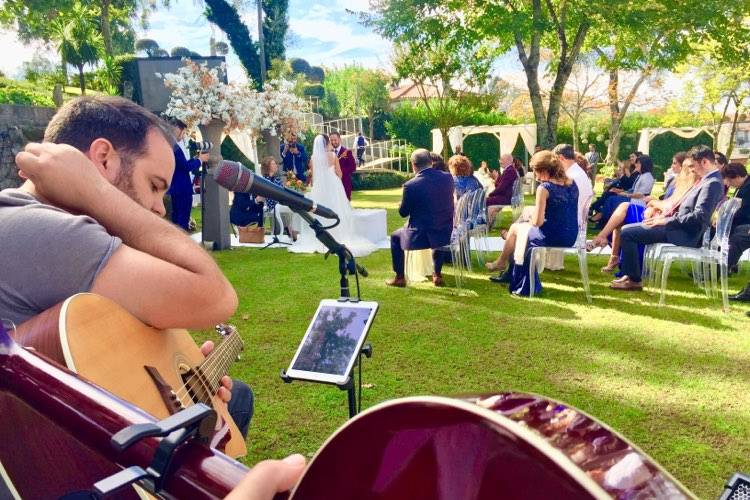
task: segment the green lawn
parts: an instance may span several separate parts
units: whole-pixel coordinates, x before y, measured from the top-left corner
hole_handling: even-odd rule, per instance
[[[577,265],[568,257],[565,272],[542,274],[545,292],[536,299],[517,298],[487,280],[488,273],[476,271],[468,277],[467,292],[458,296],[452,288],[437,289],[424,283],[407,289],[389,289],[383,281],[391,276],[389,251],[379,251],[362,260],[371,277],[361,280],[363,299],[379,301],[381,308],[370,335],[375,355],[363,363],[364,383],[363,408],[391,398],[423,394],[451,395],[463,393],[514,390],[535,392],[567,402],[603,420],[647,452],[700,497],[718,497],[724,481],[736,470],[750,471],[750,333],[743,308],[734,306],[730,314],[722,314],[719,300],[709,299],[675,268],[666,307],[658,307],[658,297],[649,293],[616,293],[607,288],[611,276],[599,272],[607,257],[589,258],[594,305],[587,304],[579,285]],[[239,327],[246,342],[244,357],[231,368],[231,375],[249,382],[256,393],[255,416],[251,425],[247,463],[300,451],[310,457],[328,436],[347,419],[346,394],[333,387],[309,383],[283,384],[278,371],[286,368],[320,299],[338,297],[337,262],[318,255],[296,255],[283,250],[236,249],[213,254],[239,294],[240,306],[232,321]],[[403,223],[396,212],[401,190],[355,192],[355,207],[387,207],[390,230]],[[735,291],[750,277],[747,271],[729,281]],[[452,268],[446,267],[447,282],[452,285]]]

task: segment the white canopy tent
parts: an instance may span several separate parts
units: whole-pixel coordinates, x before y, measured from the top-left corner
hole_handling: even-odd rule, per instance
[[[481,134],[492,134],[499,140],[501,153],[511,153],[516,145],[519,136],[520,136],[527,150],[533,152],[537,142],[536,128],[536,124],[523,124],[521,125],[493,125],[471,126],[461,126],[451,127],[448,131],[448,137],[450,150],[454,151],[457,145],[463,147],[463,142],[466,137],[470,135]],[[432,129],[432,136],[433,144],[432,151],[437,154],[442,154],[444,149],[442,134],[439,129]]]
[[[661,128],[647,128],[641,129],[637,150],[645,154],[650,154],[650,143],[652,139],[659,135],[666,133],[672,133],[680,137],[690,139],[697,137],[701,133],[706,132],[712,135],[710,127],[705,126],[703,127],[683,127]],[[725,151],[728,149],[731,130],[731,123],[724,123],[720,125],[716,149],[720,151]]]
[[[237,130],[233,130],[228,135],[232,140],[240,151],[249,159],[253,162],[254,165],[259,165],[259,161],[257,145],[257,138],[247,131]],[[222,142],[227,137],[227,133],[222,133]],[[196,129],[201,141],[200,130]],[[216,147],[220,147],[220,145],[215,145]]]

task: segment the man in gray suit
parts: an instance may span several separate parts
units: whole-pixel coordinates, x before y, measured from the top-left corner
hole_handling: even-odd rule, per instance
[[[669,243],[680,246],[697,247],[704,233],[710,224],[712,213],[724,195],[722,179],[716,166],[713,150],[705,146],[696,146],[687,153],[695,162],[695,171],[702,179],[685,195],[676,212],[648,219],[641,223],[629,224],[622,228],[621,245],[623,255],[621,266],[623,277],[613,281],[610,287],[617,290],[641,290],[641,258],[638,246],[656,243]]]

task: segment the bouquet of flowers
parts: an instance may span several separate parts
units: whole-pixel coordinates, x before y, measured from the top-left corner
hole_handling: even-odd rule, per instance
[[[292,171],[288,171],[286,175],[286,180],[284,186],[295,191],[299,192],[304,193],[307,189],[304,182],[298,178],[297,178],[296,174]]]
[[[252,135],[258,135],[261,131],[268,130],[272,135],[283,134],[296,130],[301,119],[304,102],[291,92],[291,83],[283,81],[272,81],[265,85],[264,92],[258,92],[246,85],[225,84],[220,77],[225,73],[225,65],[218,68],[208,68],[207,64],[200,64],[185,58],[185,65],[176,72],[158,76],[163,78],[166,87],[173,92],[165,114],[181,120],[191,128],[201,124],[205,125],[215,118],[225,123],[225,130],[241,129],[250,131]]]

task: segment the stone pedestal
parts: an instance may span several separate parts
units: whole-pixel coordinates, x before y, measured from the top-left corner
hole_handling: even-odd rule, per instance
[[[213,177],[210,173],[205,177],[202,213],[202,242],[212,242],[214,250],[225,250],[231,247],[228,192],[225,188],[221,187],[214,181]],[[218,120],[212,120],[209,124],[199,126],[203,139],[211,142],[214,146],[209,153],[209,160],[208,164],[209,172],[216,167],[221,159],[220,147],[224,123]]]

